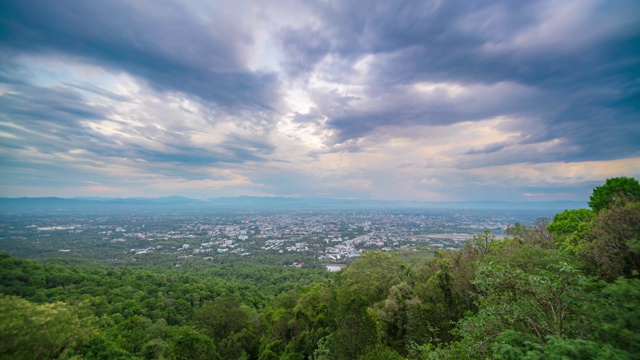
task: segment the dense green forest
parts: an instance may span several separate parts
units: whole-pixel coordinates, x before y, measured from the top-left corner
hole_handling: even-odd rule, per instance
[[[220,264],[194,262],[179,269],[150,265],[142,267],[110,266],[85,261],[57,260],[33,262],[0,254],[0,359],[437,359],[640,359],[640,185],[634,178],[613,178],[593,190],[588,209],[568,210],[530,225],[513,224],[504,240],[496,240],[489,231],[478,234],[461,251],[438,251],[434,257],[397,252],[370,251],[338,273],[243,262]]]

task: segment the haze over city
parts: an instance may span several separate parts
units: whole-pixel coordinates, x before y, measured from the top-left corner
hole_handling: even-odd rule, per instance
[[[594,187],[615,176],[640,177],[640,3],[636,1],[220,1],[5,1],[0,7],[0,197],[156,197],[176,195],[199,199],[235,196],[256,196],[435,201],[523,201],[586,200]]]

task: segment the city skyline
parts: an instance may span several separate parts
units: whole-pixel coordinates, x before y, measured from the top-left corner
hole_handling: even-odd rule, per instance
[[[150,2],[65,0],[56,2],[6,1],[0,9],[0,197],[160,197],[176,195],[197,199],[244,196],[429,201],[587,201],[592,189],[611,177],[626,176],[640,178],[640,28],[637,24],[640,4],[633,1],[531,1],[523,4],[510,1],[366,1],[181,1]]]

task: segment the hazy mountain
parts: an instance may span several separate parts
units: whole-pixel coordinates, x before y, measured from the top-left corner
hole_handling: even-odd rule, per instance
[[[248,196],[215,198],[204,200],[198,200],[177,196],[155,198],[109,198],[99,197],[65,198],[50,197],[40,198],[0,198],[0,211],[54,211],[77,210],[133,210],[137,209],[154,210],[184,209],[241,210],[264,209],[282,210],[293,209],[474,209],[501,210],[516,209],[547,210],[555,212],[570,209],[586,207],[586,203],[575,201],[519,202],[485,201],[439,202],[367,200],[339,199],[304,198],[268,197],[254,197]]]

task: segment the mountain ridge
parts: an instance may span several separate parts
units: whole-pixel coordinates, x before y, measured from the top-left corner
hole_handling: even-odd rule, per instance
[[[538,209],[560,210],[587,207],[586,202],[557,200],[549,201],[534,201],[526,202],[490,200],[470,201],[414,201],[392,200],[352,199],[318,198],[264,197],[256,196],[218,197],[201,200],[178,196],[168,196],[155,198],[145,197],[115,198],[103,197],[76,197],[72,198],[50,197],[0,197],[0,210],[16,210],[65,208],[112,206],[121,207],[145,207],[152,206],[175,207],[190,207],[203,209],[212,208],[220,209],[225,208],[236,210],[240,208],[255,209],[288,209],[337,208],[346,209],[350,208],[359,209],[368,208],[403,209]]]

